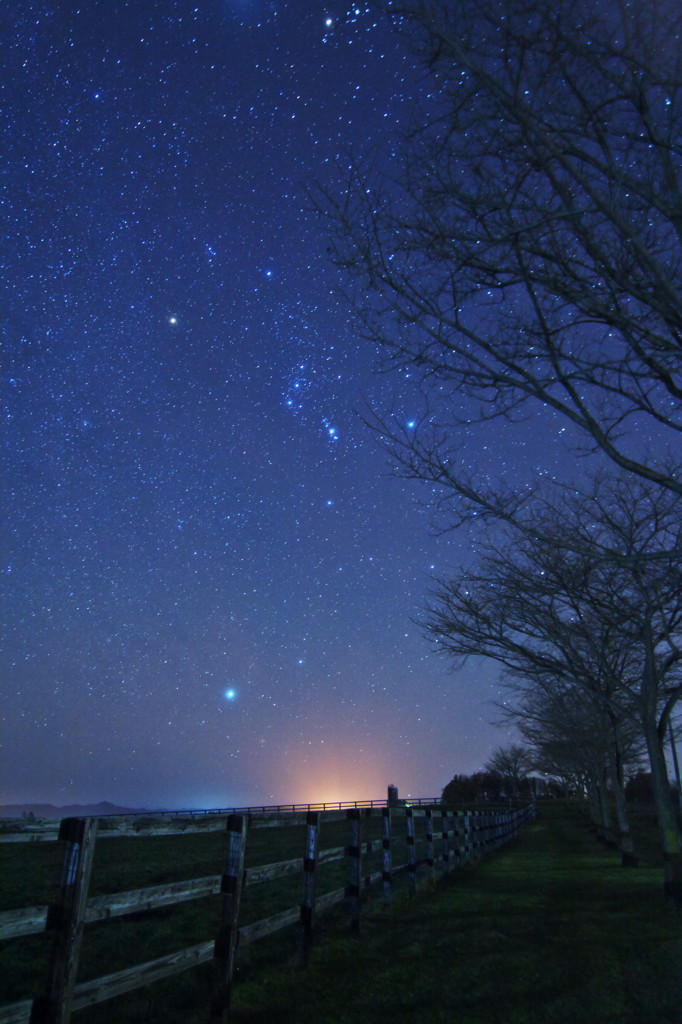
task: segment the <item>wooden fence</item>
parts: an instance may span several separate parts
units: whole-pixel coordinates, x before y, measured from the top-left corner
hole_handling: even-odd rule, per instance
[[[445,874],[459,864],[488,854],[512,838],[534,814],[533,806],[484,810],[457,810],[420,801],[421,806],[351,806],[345,809],[237,813],[196,817],[65,818],[61,823],[58,837],[65,847],[59,900],[52,905],[0,912],[0,938],[6,939],[48,931],[53,942],[43,995],[0,1008],[2,1024],[24,1023],[67,1024],[73,1012],[147,985],[208,961],[213,961],[214,983],[208,1019],[227,1022],[238,952],[241,947],[296,923],[299,961],[306,964],[310,954],[316,914],[346,900],[351,929],[359,929],[363,889],[380,881],[385,902],[390,904],[395,876],[406,871],[410,893],[416,893],[418,877],[433,878],[437,867]],[[175,904],[215,894],[222,901],[218,934],[203,942],[131,968],[83,982],[77,981],[80,948],[87,923]],[[172,835],[221,830],[228,829],[226,859],[223,874],[87,898],[96,839],[108,836]],[[245,888],[294,874],[302,875],[302,902],[278,914],[246,924],[240,923],[241,898]],[[303,828],[300,858],[245,868],[247,842],[254,829],[296,825]],[[346,860],[346,884],[329,892],[317,893],[319,866]],[[320,824],[345,821],[347,845],[320,850]],[[369,841],[362,833],[372,823],[374,835]]]
[[[150,811],[103,815],[98,817],[100,836],[176,835],[197,831],[209,831],[224,827],[224,821],[229,814],[247,814],[253,816],[354,809],[381,808],[387,805],[386,799],[268,805],[221,809],[199,809]],[[43,842],[57,841],[59,837],[60,818],[0,818],[0,845],[8,843]],[[417,807],[438,805],[440,801],[436,798],[417,798],[409,800],[409,806]],[[395,806],[405,806],[406,800],[398,801],[396,796]],[[222,819],[222,824],[216,825],[216,819]]]

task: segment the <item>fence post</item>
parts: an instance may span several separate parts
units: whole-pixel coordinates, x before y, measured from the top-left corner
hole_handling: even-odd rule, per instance
[[[472,844],[473,848],[472,855],[472,860],[479,860],[483,854],[483,832],[482,823],[483,813],[480,809],[473,812],[472,835]]]
[[[385,905],[390,905],[392,901],[392,868],[391,845],[391,807],[382,807],[383,827],[383,837],[382,841],[383,857],[382,882],[383,888],[383,900]]]
[[[238,938],[238,925],[241,895],[243,885],[245,852],[248,819],[246,815],[233,814],[228,816],[227,825],[229,836],[228,858],[226,870],[222,877],[221,887],[222,903],[221,925],[214,947],[214,994],[212,1002],[212,1020],[227,1021],[236,961]]]
[[[491,817],[490,812],[487,810],[482,812],[481,823],[481,846],[483,855],[488,855],[491,839]]]
[[[450,872],[450,864],[449,823],[450,812],[442,807],[441,812],[442,851],[442,861],[444,875]]]
[[[59,902],[48,907],[47,930],[55,929],[55,934],[44,996],[34,1001],[31,1013],[32,1024],[66,1024],[70,1021],[72,1000],[77,971],[84,924],[84,918],[95,845],[97,826],[97,818],[64,818],[60,824],[58,839],[66,842]]]
[[[434,839],[433,818],[431,809],[427,809],[425,814],[426,836],[426,860],[428,876],[432,881],[434,875]]]
[[[460,829],[461,817],[461,812],[456,810],[452,812],[452,827],[451,831],[452,835],[451,854],[451,861],[452,867],[456,867],[462,862],[461,853],[461,833]]]
[[[319,844],[319,812],[308,812],[306,822],[306,844],[303,868],[303,901],[300,911],[301,937],[300,950],[300,962],[303,967],[308,964],[312,946],[315,899],[316,868]]]
[[[472,813],[471,811],[464,811],[464,857],[465,861],[473,860],[473,836]]]
[[[500,846],[501,842],[501,827],[500,829],[501,816],[499,811],[496,811],[493,818],[494,822],[494,848],[496,849]]]
[[[348,811],[347,816],[351,826],[351,837],[350,845],[346,847],[346,854],[349,859],[350,871],[350,880],[345,892],[347,896],[351,930],[357,932],[360,924],[360,897],[361,875],[361,818],[360,811],[356,808]]]
[[[406,838],[408,869],[408,878],[410,894],[415,894],[417,887],[417,876],[415,837],[413,812],[411,807],[406,808]]]
[[[468,859],[469,823],[469,817],[467,811],[459,811],[457,815],[458,845],[458,859],[460,863],[466,863]]]

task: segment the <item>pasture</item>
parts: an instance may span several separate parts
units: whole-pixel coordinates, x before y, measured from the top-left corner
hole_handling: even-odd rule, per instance
[[[292,963],[272,964],[245,978],[235,992],[233,1024],[374,1024],[379,1019],[409,1024],[667,1024],[682,1024],[682,913],[663,898],[663,872],[656,831],[647,812],[634,822],[640,860],[638,868],[622,868],[618,853],[599,842],[577,809],[550,802],[539,804],[537,821],[525,827],[516,839],[492,857],[463,865],[417,899],[400,896],[389,911],[377,905],[364,916],[360,942],[340,929],[318,948],[303,976]]]
[[[492,850],[511,837],[527,816],[528,810],[445,813],[437,809],[374,809],[306,815],[253,816],[248,830],[239,913],[231,943],[239,933],[238,981],[274,962],[293,956],[298,962],[308,957],[314,913],[316,941],[349,918],[357,928],[359,911],[368,902],[370,881],[380,893],[383,906],[402,891],[416,892],[419,879],[433,878],[436,865],[447,870]],[[226,871],[226,820],[203,820],[200,831],[188,835],[188,822],[181,823],[186,834],[167,835],[107,836],[96,843],[90,882],[84,881],[82,919],[85,923],[73,1004],[79,1021],[178,1020],[207,1019],[207,997],[214,985],[213,940],[225,926],[225,902],[233,897],[220,896],[221,872]],[[62,900],[59,886],[65,842],[3,844],[4,872],[3,927],[16,930],[3,951],[6,968],[0,1002],[18,1004],[3,1020],[28,1020],[32,1000],[41,996],[56,929],[69,930],[53,913],[49,930],[45,931],[46,909]],[[117,994],[165,973],[177,976],[120,996]],[[315,823],[315,851],[310,848],[311,816]],[[307,902],[307,928],[295,925],[303,916]],[[136,822],[152,831],[157,825]],[[179,951],[191,953],[183,961]]]

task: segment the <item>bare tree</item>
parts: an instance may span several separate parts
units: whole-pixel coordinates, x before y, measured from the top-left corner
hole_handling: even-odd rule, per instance
[[[506,687],[512,698],[500,704],[504,717],[511,719],[538,754],[540,763],[549,757],[561,767],[560,775],[578,777],[586,790],[593,819],[601,836],[610,842],[615,840],[608,791],[613,791],[618,814],[619,842],[624,865],[635,862],[624,796],[624,737],[632,731],[632,724],[623,711],[622,702],[630,702],[621,675],[623,661],[615,629],[578,635],[573,624],[560,618],[550,606],[542,580],[536,585],[533,572],[522,578],[511,555],[495,565],[484,563],[483,572],[469,573],[464,580],[447,583],[440,592],[440,605],[431,607],[427,625],[441,648],[458,658],[483,653],[506,666]]]
[[[593,496],[566,497],[564,503],[553,510],[553,524],[547,507],[536,539],[489,551],[476,570],[442,582],[425,620],[426,629],[442,650],[460,659],[473,654],[488,656],[503,664],[516,691],[529,699],[523,709],[528,720],[538,692],[558,698],[577,691],[599,717],[596,731],[610,780],[622,795],[625,727],[636,725],[646,744],[666,864],[666,889],[678,896],[682,890],[682,834],[670,790],[663,748],[669,721],[682,694],[682,563],[678,560],[638,559],[643,548],[654,555],[679,545],[681,528],[674,496],[631,478],[628,486],[597,489]],[[596,551],[604,547],[620,553],[620,559],[600,559],[576,552],[583,545],[586,551],[591,537]],[[571,548],[562,547],[563,536],[572,536]]]
[[[497,775],[508,783],[512,791],[510,795],[518,797],[521,784],[528,776],[532,767],[532,759],[528,751],[519,744],[511,744],[507,746],[495,748],[484,766],[484,771]]]
[[[518,677],[507,679],[507,690],[513,699],[500,705],[506,717],[512,720],[527,744],[536,770],[569,780],[578,781],[578,788],[586,793],[593,823],[602,839],[619,847],[623,866],[633,866],[637,863],[625,796],[625,786],[628,774],[641,766],[646,747],[636,722],[587,688],[563,679],[544,677],[536,680]],[[617,834],[612,822],[611,799],[614,804],[617,822]]]
[[[346,272],[351,299],[368,337],[378,342],[389,364],[422,380],[430,405],[419,431],[406,430],[388,420],[375,421],[406,473],[437,483],[454,499],[450,517],[472,512],[514,517],[525,497],[466,474],[458,463],[457,427],[477,419],[516,418],[531,404],[552,409],[572,425],[571,435],[582,450],[600,453],[620,468],[682,496],[679,449],[682,420],[682,12],[678,0],[639,5],[620,0],[602,6],[586,0],[419,0],[391,6],[398,26],[424,65],[422,106],[399,156],[381,176],[357,163],[346,164],[346,192],[320,191],[316,202],[332,222],[332,258]],[[655,450],[640,443],[642,435],[655,439]]]

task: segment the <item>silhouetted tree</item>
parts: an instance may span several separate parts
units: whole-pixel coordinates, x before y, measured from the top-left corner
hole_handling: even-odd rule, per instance
[[[666,887],[682,891],[681,833],[671,802],[661,742],[680,693],[680,498],[682,494],[682,99],[682,9],[677,1],[596,4],[588,0],[416,0],[389,6],[397,26],[424,65],[423,90],[414,125],[382,174],[360,161],[345,161],[345,188],[319,190],[316,202],[331,224],[331,249],[366,335],[384,353],[387,365],[421,383],[427,407],[416,429],[379,416],[373,423],[393,452],[400,472],[435,485],[446,529],[469,517],[506,523],[521,533],[505,553],[514,574],[491,554],[481,568],[442,585],[440,608],[432,607],[431,632],[454,655],[488,654],[533,686],[561,683],[586,695],[599,717],[611,780],[621,780],[623,720],[637,720],[646,742],[666,859]],[[587,463],[624,475],[615,484],[577,497],[487,479],[484,468],[465,468],[460,457],[461,429],[499,418],[505,426],[536,408],[561,416],[574,447],[590,455]],[[540,569],[533,546],[547,563]]]
[[[510,796],[517,797],[520,793],[522,782],[528,778],[533,766],[532,758],[528,750],[519,744],[511,744],[505,747],[496,747],[484,766],[484,770],[491,774],[496,775],[508,785]]]
[[[614,791],[622,828],[626,818],[622,788],[624,784],[624,739],[635,725],[646,744],[666,866],[666,890],[678,895],[682,890],[682,832],[670,790],[663,746],[670,717],[682,694],[682,562],[667,553],[680,545],[682,526],[674,496],[631,479],[620,489],[597,490],[593,496],[566,497],[562,507],[547,512],[535,542],[522,541],[498,550],[491,548],[476,570],[442,582],[424,625],[441,650],[460,659],[472,655],[491,657],[506,667],[509,684],[522,699],[516,709],[526,724],[532,720],[539,693],[542,697],[537,722],[548,726],[547,705],[554,712],[551,721],[571,741],[579,734],[584,751],[593,749],[595,787],[603,777]],[[593,557],[562,547],[562,536],[581,539],[586,547],[619,553],[619,560]],[[638,557],[644,549],[649,555],[644,562]]]
[[[590,0],[417,0],[390,6],[398,28],[423,64],[425,77],[415,125],[382,175],[353,160],[344,162],[345,191],[320,190],[316,202],[330,220],[332,258],[345,273],[350,297],[366,335],[379,345],[391,366],[423,382],[429,408],[417,431],[386,419],[375,421],[405,473],[435,483],[454,499],[446,512],[448,525],[470,514],[518,518],[529,491],[505,488],[462,466],[458,453],[459,426],[498,417],[513,421],[531,405],[562,415],[577,446],[603,454],[614,465],[682,496],[679,437],[682,424],[682,10],[678,1],[596,4]],[[645,427],[657,441],[648,449],[632,438]]]
[[[501,781],[499,775],[483,771],[475,773],[469,776],[465,775],[456,775],[445,787],[441,796],[446,803],[470,803],[482,800],[498,800],[502,798]]]
[[[548,676],[541,679],[509,681],[507,686],[515,698],[511,703],[503,702],[500,706],[529,745],[535,769],[564,780],[568,789],[586,794],[593,822],[600,836],[607,842],[618,843],[624,865],[633,865],[636,861],[623,785],[628,773],[640,765],[645,749],[640,727],[628,717],[618,714],[588,690],[566,679]],[[611,803],[613,797],[618,825],[618,836],[614,834]]]

